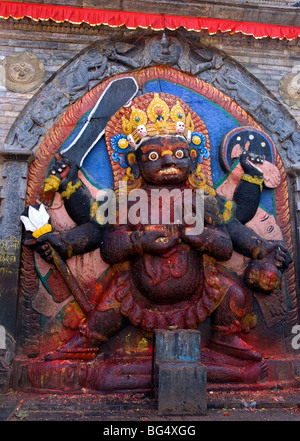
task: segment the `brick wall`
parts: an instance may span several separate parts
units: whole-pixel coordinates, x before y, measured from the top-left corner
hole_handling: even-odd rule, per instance
[[[239,34],[232,36],[212,36],[200,38],[201,42],[205,44],[222,50],[239,63],[261,82],[288,110],[300,125],[300,109],[296,106],[291,107],[285,104],[281,97],[279,89],[281,79],[295,67],[300,65],[300,48],[298,39],[293,41],[264,39],[259,40]]]
[[[214,47],[225,52],[239,63],[259,80],[284,105],[300,124],[300,111],[297,107],[291,108],[282,101],[279,91],[280,79],[294,67],[300,65],[300,47],[297,40],[290,41],[265,39],[259,40],[243,35],[226,36],[222,34],[215,36],[210,36],[204,33],[192,35],[196,40],[207,46]],[[122,38],[122,32],[109,29],[88,29],[85,33],[65,32],[61,30],[43,32],[43,26],[35,25],[38,30],[9,29],[5,22],[5,28],[0,29],[0,62],[8,55],[15,52],[28,51],[38,56],[43,62],[45,69],[44,81],[46,81],[66,63],[74,57],[82,50],[97,40],[105,40],[112,36]],[[0,90],[0,146],[4,143],[6,136],[15,119],[36,91],[29,93],[16,93],[8,91],[2,86]],[[136,36],[142,32],[135,32]]]
[[[152,34],[152,31],[139,30],[135,31],[108,28],[103,26],[93,27],[86,25],[57,24],[52,21],[37,23],[29,19],[17,21],[11,19],[7,20],[0,20],[0,66],[5,57],[16,52],[28,51],[38,56],[44,64],[45,71],[44,82],[81,51],[97,40],[105,40],[111,37],[121,40],[122,36]],[[300,111],[296,105],[289,107],[283,101],[279,92],[279,87],[281,79],[294,68],[300,65],[300,48],[298,40],[290,41],[266,38],[260,40],[240,34],[230,35],[220,33],[214,36],[210,36],[204,31],[200,33],[187,33],[179,29],[177,35],[182,36],[184,32],[184,38],[191,38],[209,47],[214,47],[223,51],[239,63],[259,80],[289,111],[300,124]],[[275,1],[261,0],[257,1],[247,0],[222,1],[212,0],[204,2],[199,0],[191,0],[186,3],[186,9],[179,12],[191,15],[198,11],[197,15],[207,16],[212,6],[216,8],[214,17],[224,15],[231,19],[241,19],[242,16],[251,17],[253,13],[264,19],[268,11],[278,15],[281,24],[287,24],[292,16],[294,24],[300,19],[298,12],[300,8],[292,8],[293,0]],[[8,91],[5,87],[0,86],[0,146],[4,143],[6,136],[15,119],[36,91],[28,93],[16,93]],[[142,6],[151,7],[153,0],[142,0],[138,3],[134,0],[127,0],[115,2],[105,2],[101,0],[73,0],[69,2],[62,0],[51,1],[52,4],[82,7],[136,10]],[[181,4],[181,0],[169,0],[165,2],[157,2],[155,12],[160,12],[161,6],[165,6],[165,13],[178,13],[177,5]],[[285,12],[284,19],[279,7],[285,6],[290,15]],[[47,1],[32,0],[33,3],[47,3]],[[235,12],[225,8],[236,7]],[[267,3],[273,6],[268,10]]]
[[[43,32],[43,27],[38,25],[39,31],[7,29],[6,23],[4,23],[5,27],[1,29],[0,24],[0,63],[7,56],[13,53],[25,51],[31,52],[39,57],[43,63],[45,70],[44,81],[42,85],[66,63],[78,54],[82,50],[97,40],[104,38],[103,33],[99,32],[93,34],[69,34],[65,32]],[[29,93],[17,93],[11,92],[1,85],[0,90],[0,145],[3,145],[4,141],[9,130],[15,119],[26,104],[36,92],[36,90]]]

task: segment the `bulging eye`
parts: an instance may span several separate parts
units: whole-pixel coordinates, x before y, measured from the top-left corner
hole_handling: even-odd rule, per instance
[[[184,153],[183,150],[180,149],[175,152],[175,157],[179,159],[183,158],[184,157]]]
[[[151,161],[155,161],[159,158],[159,154],[155,151],[151,151],[153,152],[150,152],[148,157]]]

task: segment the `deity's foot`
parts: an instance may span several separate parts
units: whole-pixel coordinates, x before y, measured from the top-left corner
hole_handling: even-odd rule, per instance
[[[83,360],[88,361],[94,359],[99,352],[99,347],[91,347],[91,341],[84,336],[80,335],[78,336],[76,335],[68,342],[63,346],[54,351],[44,356],[45,361],[60,360]]]
[[[249,367],[244,369],[245,370],[241,370],[241,382],[248,383],[248,384],[255,383],[258,381],[260,376],[267,374],[268,369],[267,367],[267,363],[263,360],[259,361],[261,362],[252,363]]]
[[[236,366],[234,366],[223,364],[224,365],[210,364],[206,365],[207,367],[207,380],[211,383],[239,383],[252,384],[257,383],[261,377],[267,375],[267,364],[264,359],[259,362],[244,361],[245,366],[244,367],[240,364]]]
[[[243,360],[250,360],[258,362],[262,359],[262,355],[254,350],[240,338],[236,334],[227,335],[221,332],[214,332],[209,346],[213,349],[217,351],[236,358]]]

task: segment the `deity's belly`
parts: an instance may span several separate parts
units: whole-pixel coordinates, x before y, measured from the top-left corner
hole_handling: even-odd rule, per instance
[[[178,245],[169,253],[162,256],[150,255],[144,255],[136,259],[131,266],[131,271],[134,282],[140,293],[153,303],[160,304],[173,304],[188,299],[194,294],[196,289],[201,287],[203,280],[203,273],[202,256],[196,251],[185,245]]]

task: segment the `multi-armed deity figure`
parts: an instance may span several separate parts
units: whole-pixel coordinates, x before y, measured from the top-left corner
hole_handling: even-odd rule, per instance
[[[251,259],[243,277],[246,284],[262,291],[269,292],[278,287],[282,273],[290,262],[289,252],[283,243],[266,241],[244,225],[239,218],[237,209],[251,186],[261,185],[262,179],[251,179],[251,171],[259,172],[255,165],[261,159],[255,154],[251,160],[246,152],[240,161],[249,179],[242,179],[233,202],[215,193],[211,183],[209,164],[209,138],[204,122],[180,99],[172,95],[160,93],[147,93],[134,99],[130,105],[122,108],[111,118],[106,127],[105,140],[114,171],[116,211],[114,223],[106,220],[104,207],[108,198],[92,199],[88,190],[78,176],[78,167],[62,157],[52,166],[51,173],[59,184],[59,191],[64,200],[66,210],[77,226],[65,232],[51,232],[38,237],[38,251],[46,261],[52,262],[54,249],[65,260],[74,255],[82,254],[99,248],[103,260],[110,265],[110,269],[95,288],[86,294],[88,307],[78,329],[70,339],[55,351],[46,355],[46,360],[73,359],[89,360],[96,357],[102,344],[119,331],[128,321],[148,332],[171,327],[195,329],[210,316],[211,329],[209,347],[217,354],[221,354],[259,366],[262,356],[244,342],[241,336],[241,322],[246,313],[246,294],[236,279],[218,263],[229,260],[234,250]],[[185,219],[177,219],[174,198],[170,198],[170,223],[162,221],[167,207],[159,201],[155,218],[153,197],[163,188],[170,193],[176,190],[184,211],[184,195],[187,189],[192,196],[192,214],[197,215],[197,196],[202,195],[204,208],[203,225],[199,231]],[[251,218],[259,203],[259,194],[258,201],[253,201],[244,207],[243,218]],[[147,196],[146,203],[137,207],[136,194]],[[134,208],[136,217],[127,216],[123,211],[127,206],[127,213]]]

